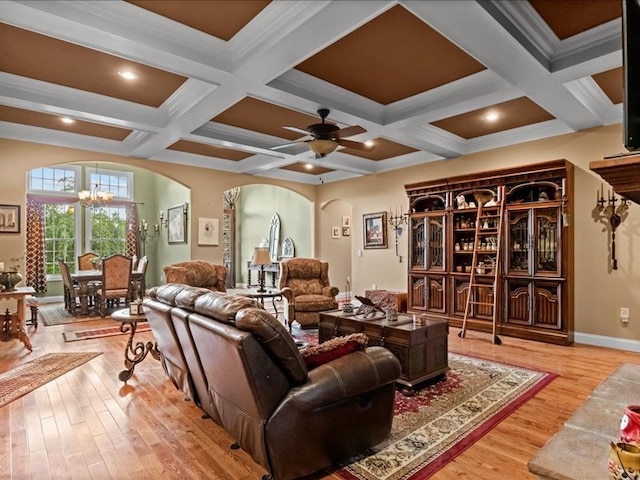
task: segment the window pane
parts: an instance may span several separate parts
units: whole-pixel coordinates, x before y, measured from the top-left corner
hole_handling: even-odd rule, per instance
[[[45,207],[45,260],[46,274],[60,274],[57,263],[57,258],[61,257],[68,263],[71,270],[75,270],[75,254],[76,250],[75,245],[75,215],[73,205],[65,204],[47,204]]]
[[[89,180],[91,188],[97,188],[102,191],[113,193],[115,197],[125,199],[132,199],[132,190],[130,186],[130,177],[127,173],[111,172],[106,173],[92,172],[89,175]]]
[[[103,258],[107,257],[114,254],[125,254],[126,234],[126,227],[127,223],[125,207],[108,206],[108,207],[95,208],[91,212],[91,235],[90,250]]]
[[[30,177],[29,182],[31,191],[58,192],[76,192],[76,172],[68,168],[49,168],[43,168],[35,169],[30,172]]]

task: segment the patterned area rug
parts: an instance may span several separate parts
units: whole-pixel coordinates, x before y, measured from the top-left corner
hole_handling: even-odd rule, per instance
[[[82,353],[49,353],[27,363],[22,364],[7,372],[0,375],[0,407],[9,403],[45,384],[83,364],[101,354],[103,352],[86,352]]]
[[[84,317],[77,317],[66,311],[63,304],[55,304],[47,304],[39,306],[39,320],[43,325],[48,326],[58,325],[97,320],[102,317],[93,315]]]
[[[105,337],[117,335],[129,334],[128,331],[123,333],[120,329],[120,325],[110,327],[105,327],[86,329],[80,329],[72,331],[67,331],[62,333],[66,343],[75,341]],[[137,325],[136,334],[144,332],[151,331],[150,327],[148,323],[141,323]]]
[[[450,370],[444,379],[424,388],[410,398],[397,393],[392,431],[389,439],[371,451],[354,459],[335,473],[344,479],[379,480],[422,480],[427,479],[545,387],[556,375],[453,353],[449,353]]]

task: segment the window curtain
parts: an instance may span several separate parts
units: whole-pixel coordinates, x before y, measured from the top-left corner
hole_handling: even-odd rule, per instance
[[[26,253],[25,257],[26,271],[26,285],[34,288],[37,293],[44,293],[47,289],[45,262],[45,250],[44,209],[44,204],[39,200],[33,197],[28,196],[26,204]]]
[[[125,255],[131,257],[135,255],[138,259],[140,257],[139,253],[138,230],[138,219],[137,206],[134,202],[127,205],[126,210],[127,221],[126,232]]]

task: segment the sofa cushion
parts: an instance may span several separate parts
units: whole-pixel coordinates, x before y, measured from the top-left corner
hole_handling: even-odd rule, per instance
[[[304,311],[314,312],[333,309],[337,307],[336,299],[317,294],[315,295],[299,295],[294,298],[296,311],[306,312]]]
[[[219,292],[207,291],[206,294],[198,297],[195,302],[194,309],[197,313],[208,316],[225,323],[233,323],[236,319],[236,314],[241,310],[245,308],[257,308],[262,309],[262,305],[257,301],[248,297]]]
[[[283,325],[269,313],[261,309],[243,309],[236,317],[235,323],[237,328],[251,332],[262,343],[269,354],[281,367],[287,376],[294,385],[299,385],[305,382],[307,377],[307,369],[294,340]]]
[[[361,333],[355,333],[341,337],[336,337],[318,345],[306,347],[300,350],[300,353],[303,358],[308,370],[311,370],[321,365],[329,362],[335,359],[356,351],[365,349],[368,343],[368,337]]]
[[[189,305],[189,298],[192,296],[198,296],[209,292],[209,290],[192,287],[178,283],[169,283],[161,285],[152,288],[147,291],[147,295],[151,298],[172,306],[176,306],[176,298],[180,295],[182,300],[181,301],[184,305]],[[190,293],[183,293],[186,289]]]
[[[322,292],[324,285],[319,278],[293,278],[289,280],[288,286],[298,295],[305,294],[313,294],[318,295],[322,294]]]

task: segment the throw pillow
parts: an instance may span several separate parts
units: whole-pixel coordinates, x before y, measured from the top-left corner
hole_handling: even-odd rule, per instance
[[[300,352],[309,371],[321,365],[358,350],[364,350],[368,342],[368,337],[361,333],[356,333],[346,336],[334,338],[318,345],[311,346],[301,349]]]

